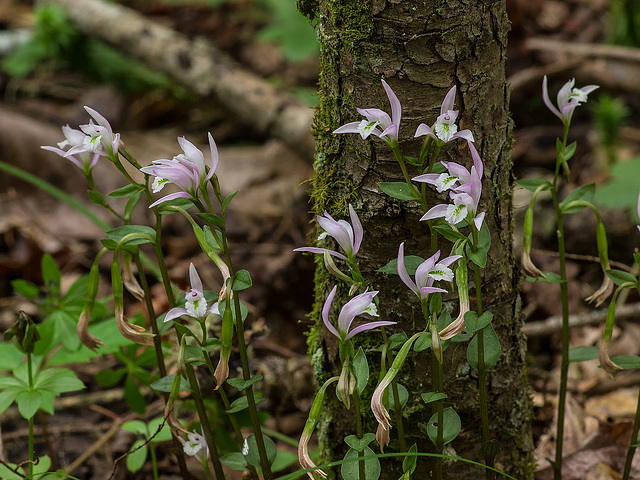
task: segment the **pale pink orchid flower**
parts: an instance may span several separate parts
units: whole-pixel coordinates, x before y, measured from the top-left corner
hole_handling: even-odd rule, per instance
[[[154,193],[161,191],[165,184],[172,183],[178,186],[181,191],[164,196],[150,205],[150,208],[164,202],[178,198],[196,198],[198,189],[206,189],[206,184],[213,176],[219,164],[219,156],[216,144],[211,134],[207,133],[210,147],[211,161],[207,172],[207,166],[204,160],[204,154],[193,144],[183,137],[177,139],[184,153],[178,155],[170,159],[162,159],[154,161],[151,165],[140,169],[143,173],[155,176],[152,188]]]
[[[456,187],[452,188],[449,195],[453,202],[452,204],[440,204],[433,207],[422,216],[421,220],[429,220],[437,218],[444,218],[449,224],[453,226],[463,220],[473,221],[476,228],[480,230],[485,216],[485,212],[478,212],[480,198],[482,191],[482,186],[483,164],[476,149],[470,142],[469,145],[474,163],[470,172],[461,174],[463,178],[468,179],[468,182]],[[430,183],[432,178],[422,175],[414,178],[414,180]]]
[[[575,79],[571,79],[562,86],[557,95],[557,106],[553,104],[549,97],[547,76],[544,76],[542,88],[543,100],[548,109],[555,115],[565,124],[569,123],[576,107],[587,101],[588,95],[600,86],[595,85],[590,85],[580,88],[574,88]]]
[[[397,268],[398,274],[405,285],[415,293],[421,300],[427,298],[429,294],[439,292],[446,294],[447,290],[433,286],[434,281],[444,281],[451,282],[454,278],[454,272],[448,267],[459,259],[461,255],[455,255],[445,258],[438,262],[440,255],[440,251],[437,252],[418,266],[415,273],[415,283],[411,278],[406,269],[404,257],[404,241],[399,248],[397,262]]]
[[[176,307],[168,311],[164,319],[164,323],[183,316],[189,316],[193,318],[201,319],[212,313],[220,315],[218,302],[214,302],[211,306],[208,306],[204,294],[203,285],[201,280],[193,263],[191,263],[189,271],[190,275],[190,283],[191,289],[185,293],[186,304],[185,305],[186,308]]]
[[[308,252],[322,254],[326,251],[330,255],[344,260],[353,261],[360,248],[363,238],[363,228],[359,218],[351,204],[349,205],[350,223],[345,220],[340,220],[336,221],[329,213],[325,211],[323,216],[317,216],[318,223],[324,230],[317,239],[322,240],[328,236],[333,237],[346,255],[332,250],[315,247],[302,247],[294,249],[294,251],[301,252]]]
[[[459,112],[458,110],[454,110],[454,106],[456,93],[456,86],[453,86],[446,95],[441,105],[440,114],[437,119],[433,128],[423,123],[417,127],[414,137],[418,137],[427,135],[433,138],[438,144],[442,145],[457,138],[460,138],[472,143],[474,139],[472,132],[467,129],[458,132],[456,122]]]
[[[51,151],[69,160],[82,169],[84,173],[88,175],[97,162],[101,155],[99,151],[86,150],[78,151],[74,154],[69,153],[73,148],[84,145],[85,140],[88,138],[86,134],[79,130],[72,128],[68,125],[62,127],[62,131],[65,137],[64,141],[58,143],[58,148],[50,146],[42,146],[41,148],[45,150]],[[68,151],[63,149],[70,146]]]
[[[357,133],[361,135],[362,139],[366,139],[371,135],[375,135],[389,144],[397,144],[399,127],[401,119],[401,105],[397,97],[394,92],[384,79],[382,84],[389,100],[392,112],[391,117],[385,112],[377,108],[363,109],[358,108],[357,111],[367,119],[359,122],[350,122],[336,129],[333,133]]]
[[[325,325],[329,331],[343,342],[364,331],[373,329],[384,326],[394,325],[397,322],[389,321],[377,321],[365,323],[351,329],[351,325],[356,316],[366,313],[374,316],[378,316],[376,308],[373,302],[373,298],[377,295],[378,291],[367,291],[354,297],[343,306],[338,317],[338,324],[337,328],[333,325],[329,319],[329,314],[335,296],[337,291],[337,286],[334,286],[324,303],[321,316]]]

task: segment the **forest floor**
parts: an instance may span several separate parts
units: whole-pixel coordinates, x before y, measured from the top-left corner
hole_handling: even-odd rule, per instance
[[[236,264],[252,272],[253,286],[243,297],[254,319],[248,336],[256,370],[265,377],[260,384],[269,428],[297,440],[313,397],[312,371],[306,355],[306,333],[313,296],[314,258],[291,251],[307,243],[311,220],[307,180],[312,176],[312,159],[249,127],[212,99],[203,100],[183,88],[165,87],[144,88],[100,81],[67,64],[44,61],[23,77],[0,72],[0,84],[4,100],[0,107],[0,159],[48,181],[109,220],[87,201],[84,175],[69,162],[39,148],[62,141],[61,125],[74,127],[87,121],[83,106],[88,104],[108,118],[131,152],[144,163],[180,153],[176,138],[184,135],[209,153],[204,132],[210,131],[218,144],[221,162],[217,173],[225,194],[241,190],[232,203],[229,230]],[[611,18],[610,0],[508,0],[511,28],[507,68],[515,139],[513,157],[515,178],[553,177],[556,139],[562,128],[541,102],[541,77],[549,75],[553,91],[574,75],[577,85],[602,85],[576,116],[571,135],[580,142],[571,167],[574,182],[608,187],[598,201],[605,207],[603,218],[609,238],[609,254],[614,268],[633,272],[633,254],[640,242],[635,209],[640,187],[640,50],[609,45]],[[63,290],[89,271],[103,234],[91,220],[31,185],[0,170],[0,330],[10,328],[21,310],[41,320],[43,311],[36,303],[14,293],[12,282],[19,279],[42,285],[41,257],[49,253],[60,267]],[[148,465],[133,475],[121,464],[112,472],[114,461],[126,452],[136,438],[133,433],[112,427],[125,419],[149,419],[162,414],[162,405],[150,403],[145,414],[131,416],[121,382],[103,388],[94,379],[99,372],[120,367],[117,358],[109,355],[71,365],[88,387],[82,395],[64,394],[53,417],[43,416],[36,428],[39,451],[52,457],[54,469],[66,466],[97,442],[108,440],[72,474],[81,479],[152,478]],[[637,402],[640,373],[631,369],[610,377],[598,367],[597,360],[571,364],[565,436],[565,480],[620,479]],[[312,103],[317,80],[317,55],[291,62],[281,44],[260,40],[259,30],[269,24],[270,14],[251,0],[232,0],[209,8],[202,2],[120,2],[139,9],[145,16],[190,36],[202,36],[252,72]],[[537,480],[552,478],[546,457],[554,458],[554,428],[560,359],[560,299],[558,285],[522,283],[522,299],[529,345],[528,368],[535,408],[534,437],[538,462]],[[595,221],[586,211],[566,219],[570,312],[577,325],[571,329],[571,346],[599,346],[608,302],[596,308],[585,301],[603,281],[595,241]],[[217,290],[220,276],[199,249],[185,222],[171,216],[165,223],[163,247],[171,278],[181,287],[187,287],[189,263],[194,262],[207,289]],[[609,349],[611,355],[640,355],[639,297],[632,292],[618,317]],[[543,271],[557,271],[553,208],[543,202],[536,212],[533,259]],[[23,461],[26,452],[27,424],[13,407],[1,415],[0,460]],[[34,6],[28,2],[0,0],[0,36],[34,25]],[[525,189],[514,189],[516,256],[522,239],[518,237],[530,197]],[[97,165],[97,185],[108,192],[122,185],[107,165]],[[159,457],[163,478],[180,478],[176,467],[167,456]],[[153,286],[155,309],[167,310],[161,285]],[[100,295],[108,297],[108,263],[104,266]],[[130,317],[141,308],[129,297],[126,312]],[[151,221],[140,213],[137,224]],[[633,470],[640,479],[640,460]],[[278,447],[296,451],[284,442]]]

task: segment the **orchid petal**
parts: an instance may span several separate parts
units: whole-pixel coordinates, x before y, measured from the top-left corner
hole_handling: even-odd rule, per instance
[[[350,203],[349,208],[350,217],[354,235],[353,242],[353,250],[352,255],[355,255],[358,251],[360,247],[361,243],[363,239],[364,232],[362,224],[355,210]]]
[[[405,285],[411,289],[416,295],[419,295],[419,290],[417,286],[413,281],[407,272],[404,260],[404,242],[402,242],[399,248],[397,262],[397,268],[398,274]]]
[[[564,120],[562,115],[558,109],[554,106],[549,97],[548,90],[548,83],[546,74],[543,79],[543,86],[542,88],[543,100],[548,109],[558,117],[562,120]]]
[[[334,335],[339,338],[341,338],[340,334],[337,329],[333,326],[329,320],[329,312],[331,308],[337,289],[335,285],[327,297],[323,306],[322,313],[321,315],[324,323],[328,330]]]
[[[178,307],[172,308],[174,309],[169,310],[165,316],[164,321],[165,323],[180,317],[184,315],[189,315],[186,309]]]
[[[351,122],[341,126],[333,131],[332,133],[360,133],[359,127],[361,122],[357,121],[359,122]]]
[[[394,325],[398,322],[390,321],[375,321],[360,325],[351,330],[347,335],[346,338],[347,339],[351,338],[357,334],[363,331],[374,329],[380,327]]]
[[[340,258],[344,260],[348,260],[347,257],[335,251],[327,249],[315,247],[302,247],[292,250],[298,252],[308,252],[318,254],[324,254],[325,251],[331,255],[335,257]]]
[[[150,205],[149,208],[155,207],[156,206],[167,201],[172,200],[178,198],[192,198],[192,197],[189,193],[181,191],[182,192],[178,192],[171,194],[170,194],[159,199]]]
[[[428,135],[435,139],[437,139],[437,137],[432,128],[427,125],[423,123],[421,123],[417,128],[414,137],[417,137],[421,136]]]
[[[442,103],[440,113],[442,116],[446,112],[453,109],[455,101],[456,91],[456,86],[454,85],[448,92],[445,97]]]
[[[428,211],[421,217],[421,221],[444,217],[446,215],[447,209],[450,206],[447,204],[440,204],[433,207]]]
[[[190,279],[190,283],[191,289],[196,291],[202,294],[203,292],[203,285],[201,280],[193,263],[191,263],[189,269]]]
[[[401,105],[398,98],[394,92],[384,79],[381,79],[382,83],[385,90],[390,103],[392,114],[392,124],[398,127],[400,123],[401,119],[401,111],[402,113]]]
[[[345,336],[348,332],[351,324],[356,316],[361,314],[368,308],[376,294],[379,292],[373,290],[372,292],[368,292],[355,296],[344,305],[341,310],[338,317],[338,331]]]

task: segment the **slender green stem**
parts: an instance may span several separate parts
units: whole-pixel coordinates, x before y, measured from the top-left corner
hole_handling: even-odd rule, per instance
[[[638,393],[638,398],[635,417],[632,432],[630,444],[627,453],[623,475],[622,480],[629,480],[630,473],[633,459],[638,441],[638,434],[640,430],[640,389]]]
[[[569,363],[569,333],[568,290],[568,285],[566,271],[565,244],[565,240],[563,220],[563,214],[559,206],[557,194],[559,174],[561,163],[559,159],[556,162],[556,166],[552,190],[551,191],[554,208],[556,215],[559,258],[559,265],[561,281],[560,282],[562,310],[562,336],[561,359],[561,373],[558,404],[558,419],[556,435],[556,442],[555,461],[553,462],[554,480],[561,480],[562,476],[562,466],[564,425]],[[565,148],[568,134],[568,124],[565,124],[562,146]]]
[[[362,439],[363,437],[362,412],[362,408],[360,395],[358,389],[356,388],[353,393],[354,405],[356,420],[356,435],[358,439]],[[358,463],[359,476],[359,480],[366,480],[365,461],[363,460],[364,456],[364,449],[358,452],[358,456],[360,459]]]
[[[399,164],[403,174],[405,180],[412,194],[416,200],[420,200],[423,210],[426,211],[426,201],[420,194],[412,182],[409,174],[403,157],[397,145],[391,148]]]
[[[34,450],[34,422],[35,414],[29,418],[28,423],[28,447],[29,465],[28,470],[29,478],[32,479],[34,471],[33,470],[35,457]],[[32,356],[31,352],[27,352],[27,363],[28,375],[29,389],[32,390],[33,388],[33,373]]]
[[[251,373],[244,335],[244,326],[241,313],[239,296],[232,289],[235,279],[235,271],[232,264],[226,233],[226,211],[221,211],[222,221],[221,233],[222,241],[222,251],[225,257],[230,276],[228,286],[230,290],[229,295],[232,295],[233,304],[235,312],[234,316],[237,338],[237,344],[242,366],[243,378],[246,381],[251,378]],[[260,459],[260,463],[265,480],[271,480],[273,477],[268,459],[256,406],[254,393],[252,384],[245,391],[251,423],[255,437]],[[215,196],[222,205],[223,201],[216,175],[212,179]]]
[[[444,400],[441,399],[434,403],[437,415],[436,454],[443,455],[444,440],[443,436],[444,418]],[[443,381],[442,377],[443,373],[443,366],[437,358],[434,351],[432,349],[432,378],[433,388],[436,393],[443,393]],[[443,457],[437,456],[435,460],[436,462],[436,480],[443,480]]]
[[[218,479],[224,479],[225,477],[219,458],[219,455],[208,418],[207,412],[202,398],[199,385],[192,365],[188,363],[185,364],[185,369],[191,389],[191,393],[195,403],[196,409],[210,453],[210,458],[214,468],[215,476]]]
[[[158,473],[158,469],[156,451],[155,446],[153,442],[150,442],[148,446],[149,448],[150,455],[152,464],[152,468],[153,476],[154,480],[158,480],[159,478]]]
[[[234,414],[228,413],[227,415],[234,431],[236,438],[236,443],[241,451],[244,440],[239,424]],[[231,408],[231,404],[223,388],[218,388],[216,391],[219,395],[222,401],[226,412]],[[215,378],[215,369],[210,357],[206,351],[203,351],[204,359],[211,376]],[[258,475],[254,466],[247,465],[253,479],[258,480]],[[295,447],[297,447],[296,443]]]
[[[399,444],[401,452],[407,451],[406,442],[404,436],[404,429],[402,412],[400,402],[397,379],[394,377],[391,383],[391,387],[393,395],[394,405],[394,412],[398,434]],[[393,361],[392,353],[389,349],[385,349],[387,362],[391,365]],[[384,328],[384,326],[381,330],[384,343],[388,344],[388,338]]]

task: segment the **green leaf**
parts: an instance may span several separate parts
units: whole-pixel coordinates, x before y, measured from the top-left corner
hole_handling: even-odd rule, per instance
[[[68,369],[55,369],[51,368],[43,371],[38,376],[35,386],[40,389],[47,390],[57,394],[81,390],[85,388],[84,383],[78,378],[74,372]]]
[[[354,370],[357,381],[357,387],[358,391],[362,394],[368,383],[369,379],[369,368],[367,358],[361,346],[352,361],[352,366]]]
[[[580,346],[570,349],[569,354],[569,362],[578,362],[589,361],[598,358],[599,354],[599,348],[594,346]]]
[[[224,465],[234,470],[241,471],[246,471],[247,463],[244,456],[239,452],[233,452],[220,457],[220,462]]]
[[[525,281],[529,283],[566,283],[566,280],[562,280],[562,278],[558,274],[551,272],[543,272],[547,278],[541,277],[537,278],[529,276],[525,277]]]
[[[28,299],[34,299],[40,294],[40,290],[38,286],[30,282],[21,279],[10,281],[14,292],[27,298]]]
[[[344,442],[351,448],[359,452],[363,451],[371,442],[375,440],[375,434],[370,432],[364,434],[360,440],[356,435],[350,435],[344,438]]]
[[[18,394],[15,399],[20,413],[27,420],[33,417],[42,404],[43,398],[42,392],[36,390],[31,391],[23,391]]]
[[[455,242],[459,240],[465,240],[468,238],[458,231],[453,229],[450,225],[446,224],[440,224],[438,225],[433,225],[432,228],[444,237],[451,242]]]
[[[605,271],[605,273],[617,286],[621,286],[622,284],[629,283],[638,284],[638,279],[630,273],[623,271],[615,269],[610,269]]]
[[[493,314],[488,311],[483,312],[479,318],[476,312],[472,311],[467,311],[464,316],[464,321],[468,330],[472,333],[474,333],[482,329],[491,323],[493,319]]]
[[[409,454],[404,458],[402,468],[404,472],[409,474],[413,473],[416,467],[417,463],[417,456],[415,455],[417,452],[417,444],[414,443],[410,448],[407,453]]]
[[[220,228],[224,228],[225,224],[223,219],[217,215],[210,213],[204,213],[198,212],[196,215],[204,221],[209,224],[216,226]]]
[[[140,414],[144,414],[146,410],[146,403],[144,398],[142,395],[138,386],[134,380],[132,375],[127,375],[124,386],[124,397],[129,407],[135,412]]]
[[[208,224],[203,227],[203,230],[205,241],[210,248],[214,250],[222,250],[222,247],[217,240],[217,238],[212,231]],[[216,231],[220,236],[221,232]]]
[[[256,382],[262,380],[263,376],[258,374],[259,375],[255,375],[248,380],[244,380],[239,378],[231,378],[227,380],[230,385],[240,391],[242,391],[248,388]]]
[[[411,200],[416,200],[406,182],[381,182],[377,185],[382,191],[391,197],[397,199],[406,201]]]
[[[229,204],[233,199],[239,191],[238,189],[227,196],[224,200],[221,206],[221,211],[223,214],[226,210]]]
[[[484,345],[484,363],[485,369],[490,368],[498,362],[501,354],[501,346],[498,338],[492,325],[489,325],[477,333],[468,345],[467,352],[467,360],[474,370],[478,370],[478,335],[483,335]]]
[[[231,403],[231,408],[225,412],[230,414],[238,412],[248,408],[248,401],[246,396],[242,396]],[[259,392],[254,395],[255,399],[255,403],[257,404],[263,400],[262,396]]]
[[[535,192],[539,187],[544,186],[543,191],[548,190],[552,188],[552,184],[548,180],[536,178],[529,178],[525,179],[521,179],[514,182],[519,186],[528,190]]]
[[[415,275],[416,270],[419,265],[425,261],[420,256],[410,255],[404,257],[405,267],[409,275]],[[394,258],[386,265],[378,270],[378,272],[389,274],[397,274],[397,258]]]
[[[575,153],[577,145],[577,144],[576,140],[574,142],[566,146],[563,151],[562,154],[564,157],[565,161],[566,161],[570,160]]]
[[[237,291],[246,289],[252,286],[252,281],[249,272],[246,270],[240,270],[236,272],[234,281],[232,286],[232,290]]]
[[[145,187],[143,185],[135,183],[137,184],[128,184],[115,190],[108,194],[109,197],[118,198],[126,197],[130,197],[142,193]]]
[[[611,359],[616,365],[622,369],[640,369],[640,356],[630,355],[623,355],[621,356],[616,356]]]
[[[134,473],[140,470],[146,461],[147,457],[148,449],[146,445],[142,445],[145,443],[145,440],[140,439],[135,441],[130,450],[131,453],[126,457],[126,464],[127,468],[130,472]]]
[[[104,207],[108,207],[109,205],[106,200],[104,196],[99,192],[95,190],[88,190],[87,192],[90,200],[93,204],[99,206]]]
[[[99,385],[107,388],[115,386],[122,379],[126,372],[126,368],[118,368],[120,369],[108,370],[101,370],[96,374],[95,379]]]
[[[124,212],[124,216],[126,223],[130,222],[133,212],[137,206],[141,198],[143,192],[139,191],[138,193],[130,197],[125,206]]]
[[[421,397],[426,404],[428,404],[439,400],[446,399],[447,395],[443,393],[429,392],[421,394]]]
[[[60,291],[61,273],[55,261],[52,256],[48,254],[44,254],[41,260],[41,269],[43,278],[43,282],[46,289],[51,292],[51,294],[55,296],[59,295]]]
[[[341,473],[343,480],[359,480],[359,471],[358,452],[351,448],[344,457],[345,462],[341,466]],[[371,448],[365,446],[364,453],[363,451],[365,457],[373,457],[364,461],[365,467],[365,480],[376,480],[380,477],[381,469],[379,458],[374,457],[375,453]]]
[[[400,346],[405,343],[408,338],[406,332],[400,332],[392,335],[388,338],[389,342],[389,349],[392,350]]]
[[[4,391],[0,392],[0,414],[4,412],[15,400],[17,396],[20,392],[20,390],[14,389],[9,389]]]
[[[173,206],[181,208],[186,211],[193,206],[193,200],[186,198],[175,198],[175,199],[163,202],[157,206],[159,214],[172,214],[177,213],[175,210],[168,208]]]
[[[121,425],[121,428],[126,431],[142,436],[147,437],[148,433],[147,425],[140,420],[132,420]]]
[[[277,453],[276,457],[272,465],[272,472],[277,472],[282,470],[295,464],[298,460],[298,456],[291,452],[280,449]]]
[[[243,447],[243,455],[247,463],[255,467],[260,468],[260,457],[255,434],[251,433],[245,440]],[[267,457],[267,459],[270,465],[274,462],[277,454],[277,449],[274,442],[267,436],[263,434],[262,436]]]
[[[138,236],[132,238],[127,240],[123,245],[138,245],[155,241],[156,233],[154,229],[150,227],[141,225],[126,225],[107,231],[106,234],[109,238],[118,244],[126,235],[141,235],[146,237],[150,237],[150,239]]]
[[[444,444],[448,444],[457,437],[461,430],[461,419],[452,407],[449,407],[443,410],[443,440]],[[436,412],[428,422],[427,429],[427,433],[432,442],[436,445],[437,439],[438,419],[438,415]]]
[[[576,206],[569,208],[565,210],[566,206],[575,201],[581,201],[590,202],[595,194],[595,182],[587,185],[583,185],[575,189],[559,204],[559,208],[560,208],[563,214],[569,214],[576,213],[586,207],[583,206]]]
[[[415,342],[413,347],[415,352],[420,352],[425,350],[431,347],[432,343],[431,335],[429,332],[425,332],[425,334],[421,335]]]
[[[154,382],[149,387],[158,392],[171,392],[173,384],[174,379],[177,374],[171,374],[160,379]],[[190,387],[188,383],[185,379],[181,377],[180,386],[179,391],[191,391]]]
[[[171,440],[172,436],[171,430],[163,417],[158,417],[149,421],[148,425],[148,429],[149,433],[153,436],[152,441],[153,443],[157,443]],[[156,435],[156,433],[162,424],[162,427]]]
[[[0,343],[0,370],[12,370],[21,364],[24,360],[24,354],[18,350],[15,344],[12,342],[10,343]],[[0,376],[0,377],[1,380],[4,377]]]
[[[482,226],[478,234],[478,244],[473,252],[472,243],[467,241],[465,248],[467,258],[481,268],[485,268],[487,261],[487,257],[491,244],[491,235],[488,229],[487,223],[483,222]]]
[[[400,405],[400,409],[403,409],[406,405],[409,397],[409,393],[407,389],[402,385],[397,383],[399,401]],[[389,397],[389,406],[390,410],[395,410],[395,403],[393,389],[390,385],[388,389]]]

